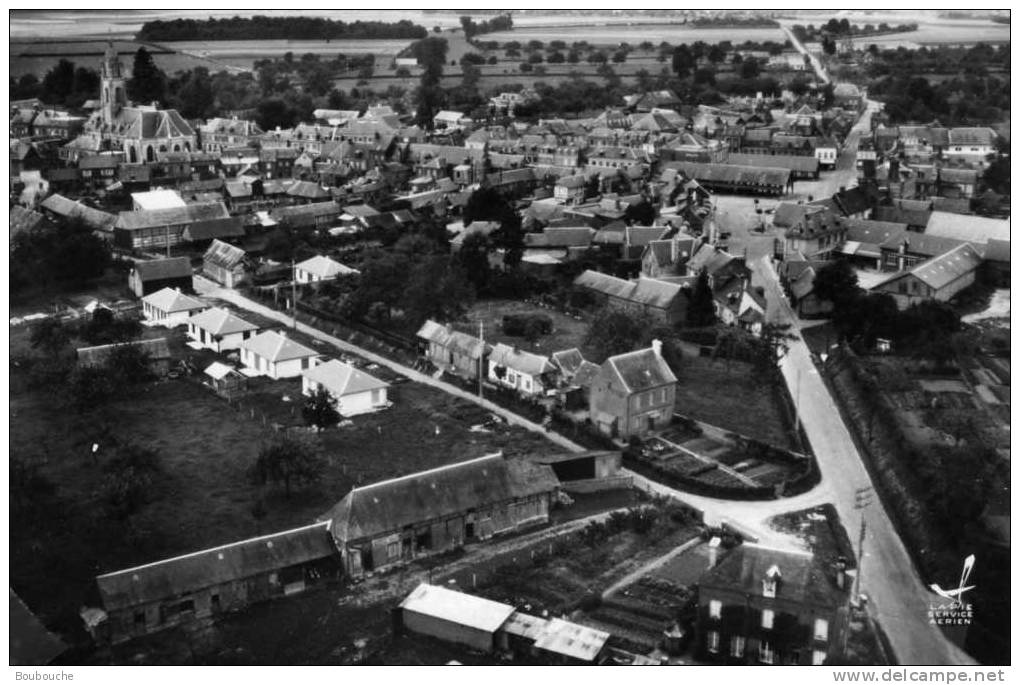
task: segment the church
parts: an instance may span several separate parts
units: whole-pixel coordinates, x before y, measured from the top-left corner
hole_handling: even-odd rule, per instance
[[[174,109],[160,109],[157,103],[139,106],[127,101],[126,80],[118,54],[111,43],[106,52],[101,70],[100,105],[86,123],[82,135],[68,147],[97,151],[123,151],[126,163],[154,162],[161,153],[196,150],[196,135],[191,125]]]

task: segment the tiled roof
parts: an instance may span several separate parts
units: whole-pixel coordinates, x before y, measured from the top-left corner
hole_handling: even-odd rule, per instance
[[[214,240],[205,253],[203,259],[224,268],[231,269],[241,263],[245,256],[245,251],[239,247],[233,246],[219,240]]]
[[[332,278],[338,275],[355,274],[359,272],[324,255],[318,255],[296,264],[295,268],[323,278]]]
[[[248,322],[224,308],[211,308],[192,316],[187,322],[214,335],[220,336],[249,331],[258,330],[258,326]]]
[[[492,349],[489,359],[491,365],[500,366],[533,376],[538,376],[545,373],[554,372],[555,368],[548,357],[517,349],[502,343],[497,343]]]
[[[317,352],[293,340],[280,332],[269,330],[261,333],[241,343],[241,347],[271,362],[279,362],[316,356]]]
[[[638,392],[677,382],[676,378],[660,354],[653,348],[648,348],[610,357],[603,366],[616,376],[626,390],[632,393]]]
[[[980,244],[984,244],[991,239],[1009,241],[1010,237],[1010,220],[957,214],[938,211],[932,211],[923,235],[950,238]]]
[[[170,313],[202,310],[208,307],[204,302],[184,294],[177,290],[170,288],[163,289],[145,296],[142,301],[163,312]]]
[[[177,257],[173,258],[143,261],[135,261],[133,268],[142,282],[154,280],[177,278],[189,278],[193,275],[189,257]]]
[[[335,397],[340,398],[347,395],[355,394],[390,387],[388,384],[348,364],[335,360],[331,360],[302,372],[303,376],[322,385]]]
[[[148,228],[191,223],[219,219],[230,219],[229,212],[222,202],[194,203],[181,207],[154,210],[126,211],[120,212],[115,227],[124,230],[138,230]]]
[[[490,347],[479,339],[465,333],[460,332],[431,320],[427,320],[415,335],[420,338],[464,355],[476,359],[483,355]]]

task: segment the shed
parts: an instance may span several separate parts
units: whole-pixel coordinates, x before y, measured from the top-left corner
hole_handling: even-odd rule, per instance
[[[245,393],[248,386],[248,378],[231,366],[218,362],[213,362],[204,370],[204,374],[209,378],[208,383],[217,394],[229,400]]]
[[[407,630],[452,642],[485,652],[492,652],[496,645],[496,633],[516,610],[513,606],[441,587],[422,583],[403,600],[400,605],[402,624]]]
[[[191,290],[193,274],[190,261],[186,256],[173,258],[144,261],[136,261],[129,274],[128,282],[131,290],[138,298],[166,288]]]

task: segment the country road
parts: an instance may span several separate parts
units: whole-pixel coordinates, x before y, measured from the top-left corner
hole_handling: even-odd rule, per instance
[[[826,84],[831,83],[830,79],[823,66],[816,56],[809,52],[806,47],[799,41],[790,28],[785,25],[781,25],[782,30],[786,33],[789,39],[797,51],[807,56],[816,74],[821,81]]]

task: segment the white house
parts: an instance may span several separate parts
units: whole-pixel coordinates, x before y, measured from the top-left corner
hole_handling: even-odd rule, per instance
[[[161,189],[151,190],[151,191],[131,193],[133,211],[145,211],[187,207],[187,204],[179,193],[175,190]]]
[[[462,112],[446,110],[442,110],[434,116],[433,122],[436,129],[454,129],[462,127],[466,122],[467,117]]]
[[[555,376],[557,370],[548,357],[520,350],[498,342],[493,348],[489,358],[488,379],[494,383],[517,390],[523,395],[542,396],[545,391],[556,387]]]
[[[297,283],[309,283],[335,279],[340,276],[360,273],[355,269],[351,268],[323,255],[318,255],[295,265],[295,273],[294,277]]]
[[[815,149],[815,156],[818,160],[820,166],[827,168],[834,168],[837,162],[839,151],[838,146],[834,140],[830,138],[822,138],[817,141]]]
[[[943,151],[947,158],[960,160],[970,163],[985,162],[989,156],[997,152],[995,144],[998,133],[991,129],[986,127],[959,127],[949,129],[948,136],[948,144]]]
[[[188,337],[200,344],[204,347],[221,353],[227,350],[238,349],[242,342],[253,336],[258,329],[257,325],[247,322],[224,308],[210,308],[193,316],[187,321],[188,327]]]
[[[264,332],[242,342],[239,347],[241,359],[246,375],[265,375],[275,379],[296,377],[316,364],[318,353],[288,338],[284,332],[265,331]]]
[[[587,181],[584,175],[578,174],[559,178],[554,187],[554,198],[559,202],[566,204],[574,204],[582,202],[585,198]]]
[[[325,389],[334,399],[336,409],[343,416],[347,417],[379,410],[388,406],[387,394],[388,384],[345,363],[335,360],[331,360],[302,372],[302,392],[307,396],[312,396],[321,388]]]
[[[143,314],[146,321],[151,325],[158,325],[170,328],[185,324],[191,316],[208,308],[208,304],[184,294],[178,289],[165,288],[142,298]]]

